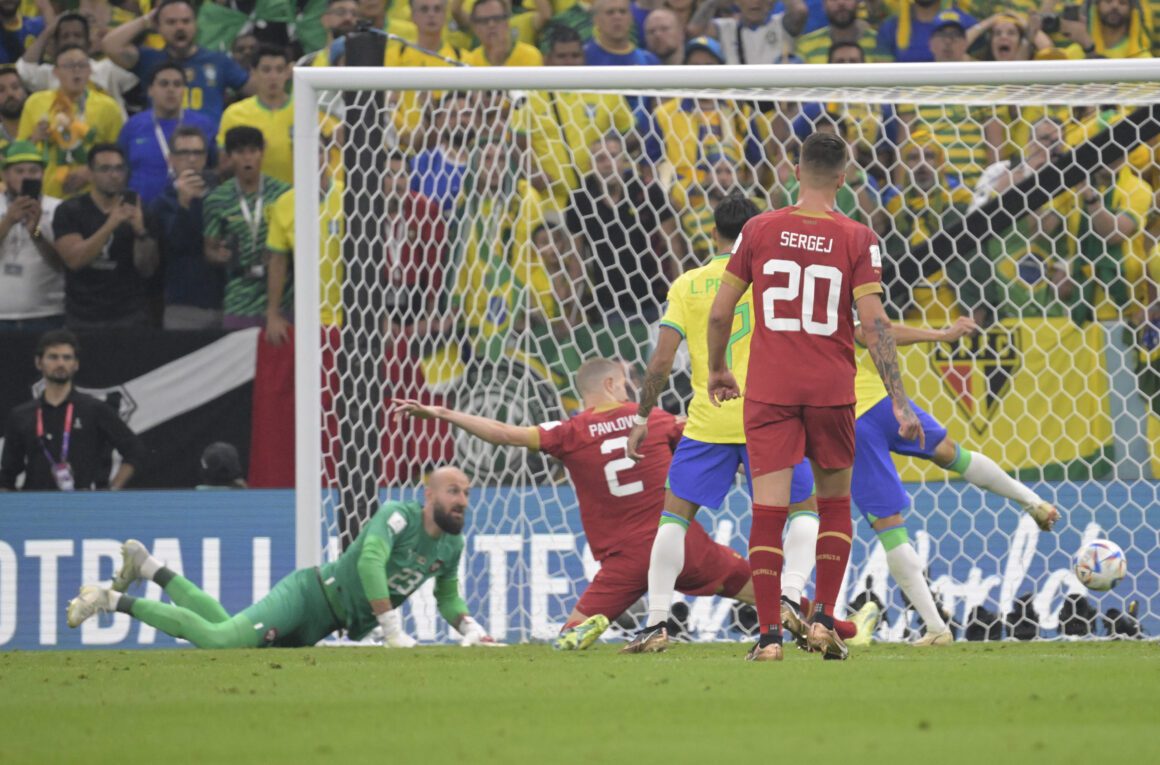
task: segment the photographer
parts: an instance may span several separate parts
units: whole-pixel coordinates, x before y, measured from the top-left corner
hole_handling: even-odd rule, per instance
[[[265,252],[270,211],[278,197],[290,189],[290,185],[261,173],[265,144],[262,132],[254,127],[237,125],[225,133],[224,148],[226,158],[235,173],[233,179],[221,185],[206,197],[204,208],[205,257],[211,263],[226,270],[222,326],[228,330],[264,326],[266,317],[267,268]],[[290,305],[291,295],[287,289],[283,305]]]
[[[45,159],[30,142],[14,142],[5,148],[0,165],[6,191],[0,198],[0,331],[40,331],[62,327],[64,319],[64,280],[61,263],[52,245],[53,215],[61,200],[50,197],[41,198]]]
[[[150,228],[157,240],[165,242],[164,261],[164,313],[163,324],[166,329],[203,329],[220,327],[222,323],[222,306],[225,278],[224,270],[206,262],[203,236],[204,200],[214,186],[214,173],[206,169],[210,145],[205,134],[194,125],[182,125],[176,129],[170,139],[168,160],[171,178],[150,211]]]
[[[1069,58],[1140,58],[1151,57],[1153,31],[1148,25],[1149,17],[1141,6],[1140,0],[1088,0],[1082,5],[1070,5],[1056,15],[1054,0],[1046,0],[1042,8],[1042,29],[1049,34],[1060,32],[1075,43],[1066,50]]]
[[[92,189],[89,193],[66,200],[57,208],[53,223],[57,251],[66,266],[66,325],[73,329],[146,326],[149,322],[146,307],[146,279],[155,271],[158,260],[157,243],[146,229],[141,206],[135,193],[126,189],[127,165],[123,152],[115,143],[96,144],[88,153],[87,162],[92,179]]]

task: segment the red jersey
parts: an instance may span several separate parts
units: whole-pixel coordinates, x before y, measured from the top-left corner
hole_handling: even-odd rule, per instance
[[[674,416],[658,408],[650,411],[648,435],[640,450],[645,457],[637,464],[626,456],[627,439],[638,407],[636,403],[625,403],[614,407],[589,409],[566,421],[545,423],[533,429],[538,439],[538,449],[562,461],[569,472],[578,499],[583,527],[594,558],[599,561],[611,553],[629,547],[638,547],[643,539],[651,542],[655,534],[664,500],[665,487],[672,455],[684,429]]]
[[[838,406],[855,403],[854,301],[867,294],[882,292],[881,279],[882,258],[877,238],[871,229],[837,212],[809,213],[792,206],[757,216],[744,225],[722,279],[742,290],[752,284],[755,308],[760,314],[752,342],[744,397],[765,403],[781,405]]]

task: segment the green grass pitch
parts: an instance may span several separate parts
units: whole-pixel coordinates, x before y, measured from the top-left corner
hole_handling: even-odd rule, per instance
[[[619,656],[617,644],[599,644],[585,653],[559,654],[540,644],[491,649],[447,647],[397,651],[363,648],[200,652],[195,650],[0,653],[0,763],[233,763],[370,762],[390,765],[409,763],[830,763],[1047,763],[1160,762],[1160,645],[1155,643],[1041,644],[975,644],[936,649],[884,646],[858,650],[848,662],[824,662],[791,649],[782,664],[747,664],[742,645],[680,645],[663,655]]]

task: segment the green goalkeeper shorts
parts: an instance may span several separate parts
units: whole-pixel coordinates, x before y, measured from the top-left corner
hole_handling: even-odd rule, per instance
[[[311,646],[339,629],[340,625],[329,604],[316,570],[309,568],[295,571],[279,581],[265,597],[242,612],[245,617],[262,636],[260,647],[294,647]]]

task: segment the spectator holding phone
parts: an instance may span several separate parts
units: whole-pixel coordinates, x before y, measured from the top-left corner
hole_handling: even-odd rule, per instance
[[[168,159],[171,179],[150,209],[149,224],[155,239],[166,244],[162,253],[164,274],[164,307],[163,326],[167,329],[196,329],[217,328],[222,325],[222,306],[225,278],[224,270],[206,261],[204,245],[204,199],[215,186],[214,172],[207,170],[207,158],[212,145],[203,132],[193,125],[181,125],[172,134]]]
[[[130,118],[121,131],[118,141],[127,158],[129,169],[129,188],[137,192],[146,210],[156,200],[166,187],[170,178],[171,139],[176,129],[184,125],[196,127],[212,141],[215,124],[213,120],[197,112],[185,110],[182,105],[185,97],[186,77],[184,70],[179,64],[171,61],[160,64],[150,75],[148,92],[152,107]],[[211,166],[215,157],[211,154],[209,158]]]
[[[157,243],[147,230],[138,195],[126,189],[127,165],[123,152],[115,143],[95,145],[88,153],[88,168],[93,178],[92,191],[63,202],[57,209],[53,224],[57,250],[67,269],[65,294],[66,326],[75,330],[115,327],[139,327],[148,325],[146,305],[146,280],[156,269],[158,261]]]
[[[0,198],[0,331],[45,331],[64,326],[64,278],[62,265],[53,247],[53,216],[61,200],[41,195],[45,160],[35,146],[28,142],[14,142],[7,146],[0,160],[6,191]]]
[[[1075,43],[1066,50],[1070,58],[1144,58],[1152,56],[1152,31],[1149,27],[1150,16],[1138,0],[1090,0],[1082,6],[1067,6],[1059,16],[1058,26],[1061,32]]]

